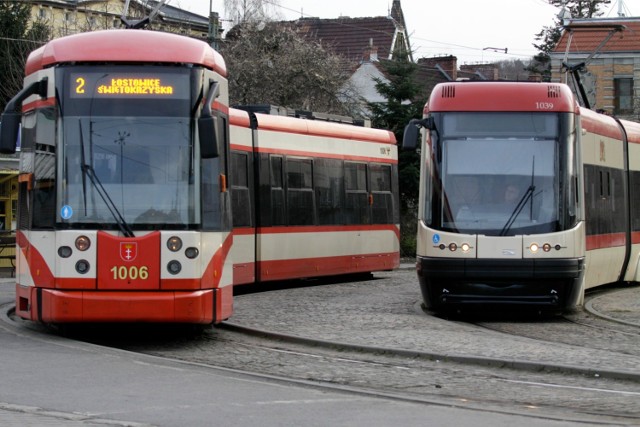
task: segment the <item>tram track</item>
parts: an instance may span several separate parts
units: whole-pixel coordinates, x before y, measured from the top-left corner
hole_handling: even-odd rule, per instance
[[[640,335],[640,322],[633,320],[627,320],[606,314],[600,310],[595,306],[599,301],[599,300],[610,294],[602,294],[602,292],[597,292],[594,296],[590,297],[587,293],[587,298],[584,305],[584,309],[589,313],[599,318],[614,324],[630,326],[634,328],[638,331],[637,335]],[[629,289],[620,289],[613,291],[614,295],[623,294]]]
[[[481,328],[517,337],[522,337],[548,343],[556,343],[574,346],[583,346],[587,343],[591,348],[604,350],[623,355],[640,356],[640,349],[637,344],[640,338],[640,326],[637,322],[620,319],[606,314],[595,308],[598,300],[616,298],[616,295],[629,289],[609,289],[605,290],[601,289],[587,295],[583,310],[576,310],[558,317],[551,317],[535,320],[535,326],[545,325],[545,327],[531,327],[532,323],[525,321],[516,322],[506,321],[477,321],[469,323]]]

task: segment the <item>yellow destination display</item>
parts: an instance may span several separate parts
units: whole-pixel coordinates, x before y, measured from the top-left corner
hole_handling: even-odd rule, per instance
[[[122,97],[133,98],[182,98],[188,94],[183,76],[168,74],[160,76],[143,76],[115,74],[110,75],[102,73],[87,73],[79,74],[73,73],[70,77],[70,84],[71,97],[76,98],[92,97],[99,98],[118,98]]]
[[[112,79],[109,85],[102,85],[98,86],[97,91],[98,94],[133,94],[156,95],[172,95],[174,91],[174,87],[170,85],[162,85],[161,80],[159,79]]]

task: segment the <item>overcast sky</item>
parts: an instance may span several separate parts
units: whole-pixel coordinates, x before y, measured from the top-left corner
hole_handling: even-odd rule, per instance
[[[448,55],[457,55],[459,64],[483,62],[510,59],[528,59],[537,53],[533,45],[536,35],[543,27],[552,25],[559,10],[549,5],[546,0],[405,0],[401,1],[414,58]],[[281,19],[292,20],[302,17],[337,18],[341,16],[356,17],[387,16],[393,0],[280,0]],[[169,4],[203,15],[208,15],[210,0],[169,0]],[[212,0],[213,10],[219,13],[222,19],[226,18],[223,0]],[[626,0],[626,10],[636,16],[640,15],[636,0]],[[618,8],[614,0],[604,16],[616,17]]]

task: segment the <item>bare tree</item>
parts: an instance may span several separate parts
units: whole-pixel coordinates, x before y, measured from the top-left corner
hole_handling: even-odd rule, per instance
[[[250,22],[255,23],[280,19],[279,6],[279,0],[224,0],[225,11],[228,18],[235,24]]]
[[[496,66],[498,67],[499,79],[517,81],[528,81],[531,73],[527,68],[529,66],[530,60],[524,61],[517,59],[508,60],[500,61],[496,62]]]
[[[221,50],[229,69],[230,96],[232,104],[272,104],[284,107],[343,114],[347,113],[339,98],[340,92],[348,77],[343,59],[325,50],[318,42],[305,39],[294,31],[281,25],[262,23],[258,25],[252,24],[244,24],[233,29],[228,36]]]

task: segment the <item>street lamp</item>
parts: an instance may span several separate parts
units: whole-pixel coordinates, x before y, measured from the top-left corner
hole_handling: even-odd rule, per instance
[[[489,50],[490,50],[494,52],[502,52],[506,54],[507,54],[508,50],[508,48],[500,48],[490,47],[486,47],[482,49],[484,50],[482,51]]]
[[[483,50],[482,58],[481,61],[484,62],[484,51],[503,52],[506,54],[507,54],[508,50],[508,48],[501,48],[489,47],[485,47],[481,50]]]

